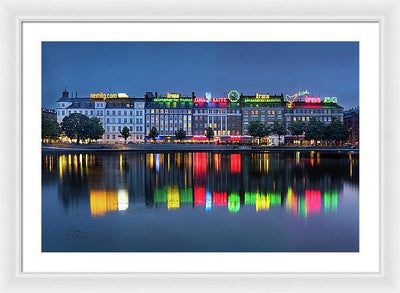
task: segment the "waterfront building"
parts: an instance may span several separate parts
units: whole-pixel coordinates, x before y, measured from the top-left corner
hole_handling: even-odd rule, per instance
[[[105,131],[103,138],[103,142],[114,142],[123,141],[120,132],[124,126],[129,128],[131,135],[127,140],[129,142],[142,142],[144,139],[144,110],[145,100],[142,98],[130,98],[127,94],[123,93],[114,94],[94,93],[90,94],[90,97],[82,98],[78,98],[77,94],[70,96],[68,91],[64,90],[61,97],[57,102],[57,120],[60,124],[64,117],[68,116],[74,113],[79,113],[91,117],[95,117],[99,118]]]
[[[255,121],[259,121],[264,124],[271,126],[274,122],[276,120],[281,123],[284,123],[284,105],[283,94],[279,95],[261,94],[257,93],[253,96],[244,96],[242,95],[241,99],[242,111],[243,115],[242,120],[242,125],[243,135],[248,135],[248,127],[250,122]]]
[[[123,141],[120,132],[125,126],[129,128],[131,136],[128,137],[127,142],[142,142],[144,139],[144,99],[126,98],[116,98],[112,99],[107,99],[98,106],[100,110],[105,103],[105,121],[104,125],[105,133],[105,140],[109,142],[114,142]]]
[[[353,108],[343,112],[343,121],[345,126],[346,126],[350,133],[350,137],[349,139],[352,143],[357,144],[358,144],[359,140],[359,108],[357,107],[358,108]]]
[[[224,97],[211,97],[211,93],[206,93],[205,97],[196,97],[193,101],[194,106],[193,113],[193,131],[194,139],[204,138],[205,130],[206,128],[210,127],[214,130],[215,138],[222,140],[234,140],[242,134],[241,120],[242,120],[241,116],[242,112],[239,99],[240,94],[235,91],[231,91]]]
[[[286,95],[285,112],[285,118],[286,126],[289,127],[291,121],[302,121],[306,123],[312,118],[316,119],[327,124],[336,119],[338,119],[343,122],[343,108],[337,102],[337,97],[328,97],[312,96],[308,94],[301,96],[297,94],[291,96]]]
[[[168,93],[164,95],[158,95],[158,93],[147,92],[145,95],[145,133],[147,137],[154,126],[158,131],[160,138],[172,139],[176,130],[183,129],[188,137],[192,137],[192,117],[194,92],[190,95],[183,95],[176,93]]]
[[[42,121],[47,120],[52,120],[57,121],[57,114],[56,110],[52,109],[50,109],[42,108]]]

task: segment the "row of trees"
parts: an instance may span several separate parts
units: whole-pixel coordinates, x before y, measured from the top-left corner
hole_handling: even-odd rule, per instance
[[[42,120],[42,137],[44,140],[53,141],[57,140],[61,134],[66,134],[64,135],[71,139],[76,139],[78,145],[82,140],[88,139],[90,144],[90,141],[95,140],[101,139],[104,133],[104,129],[99,118],[94,117],[90,118],[88,116],[78,113],[73,113],[68,116],[64,117],[64,118],[60,126],[56,121],[52,120]]]
[[[185,131],[181,128],[176,131],[175,132],[175,138],[181,141],[186,138],[186,131]],[[209,141],[213,138],[215,134],[213,129],[210,127],[209,127],[205,129],[205,135]],[[158,128],[152,127],[152,128],[149,133],[148,137],[154,140],[158,137],[159,133],[157,129]]]
[[[346,141],[350,134],[346,127],[340,120],[336,119],[326,125],[325,123],[314,118],[311,118],[308,123],[301,121],[293,121],[290,123],[288,128],[291,134],[298,137],[304,134],[306,140],[325,141],[332,141],[336,143]],[[265,125],[258,121],[251,121],[248,128],[248,133],[259,141],[263,138],[268,136],[271,134],[275,134],[279,136],[279,143],[281,136],[286,134],[287,132],[283,124],[279,123],[279,121],[275,120],[272,126]]]
[[[281,136],[286,134],[287,132],[285,126],[277,120],[275,120],[272,126],[266,125],[262,123],[259,121],[252,121],[249,123],[248,130],[248,134],[253,137],[258,139],[258,144],[262,138],[267,137],[272,134],[278,135],[279,139],[279,144]]]

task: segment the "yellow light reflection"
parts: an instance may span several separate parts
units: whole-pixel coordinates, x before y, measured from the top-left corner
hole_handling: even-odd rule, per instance
[[[119,169],[122,174],[123,171],[123,159],[122,154],[120,154],[119,159]]]
[[[91,190],[90,193],[90,211],[92,216],[101,216],[105,215],[106,212],[119,210],[118,209],[118,195],[117,191],[111,190]]]
[[[179,187],[177,186],[172,186],[174,187],[169,186],[167,190],[167,206],[168,210],[173,209],[178,209],[180,206],[180,202]]]

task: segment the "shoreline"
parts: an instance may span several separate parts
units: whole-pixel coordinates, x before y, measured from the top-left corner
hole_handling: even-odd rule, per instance
[[[205,152],[244,152],[283,152],[287,151],[291,152],[295,151],[304,152],[308,152],[312,151],[332,153],[351,153],[358,154],[360,149],[356,148],[356,149],[337,147],[339,148],[331,147],[301,147],[271,146],[267,147],[247,146],[223,145],[210,145],[204,144],[189,145],[153,144],[141,144],[139,145],[123,145],[123,148],[113,148],[112,145],[95,145],[88,147],[75,145],[72,147],[42,146],[42,152],[49,153],[77,153],[86,152],[90,153],[95,152],[99,153],[104,152],[104,153],[121,152]]]

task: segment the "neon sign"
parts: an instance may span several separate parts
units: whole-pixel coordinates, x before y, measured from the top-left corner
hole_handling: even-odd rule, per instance
[[[337,103],[337,99],[338,101],[337,97],[324,97],[324,103]]]
[[[227,98],[232,102],[237,102],[240,98],[240,94],[239,92],[235,90],[232,90],[228,93]]]
[[[294,103],[292,102],[287,102],[286,104],[287,108],[291,109],[294,108]]]
[[[91,99],[102,99],[104,100],[110,98],[116,98],[119,96],[116,94],[105,94],[102,92],[98,93],[91,93],[90,96]]]
[[[304,91],[299,91],[298,94],[298,96],[307,95],[309,94],[309,91],[307,90],[302,90]]]
[[[269,97],[269,94],[264,95],[266,94],[260,94],[256,93],[256,99],[259,99],[264,100],[269,99],[270,95]]]
[[[253,97],[248,97],[244,98],[244,102],[247,103],[268,103],[277,102],[281,102],[281,99],[279,98],[271,98],[269,94],[262,94],[256,93],[255,98]]]
[[[206,92],[205,95],[206,102],[211,102],[211,92]]]
[[[306,94],[305,98],[305,102],[308,103],[321,103],[321,98],[319,97],[307,96]]]
[[[98,93],[91,93],[90,95],[90,99],[104,99],[102,100],[109,99],[124,98],[128,98],[129,96],[125,93],[120,93],[116,94],[112,93],[106,94],[102,92]]]
[[[227,103],[228,101],[228,99],[226,98],[213,98],[210,100],[214,103]]]
[[[172,99],[179,99],[180,98],[180,94],[172,93],[167,93],[167,98]]]
[[[198,97],[196,98],[194,98],[193,102],[196,103],[203,103],[207,102],[207,99],[206,98]]]
[[[192,102],[192,99],[190,98],[181,98],[178,100],[174,98],[155,98],[154,97],[153,102],[178,102],[176,101],[183,102]]]
[[[296,94],[292,95],[293,96],[287,95],[286,96],[286,101],[290,102],[294,102],[298,96],[297,92]]]

